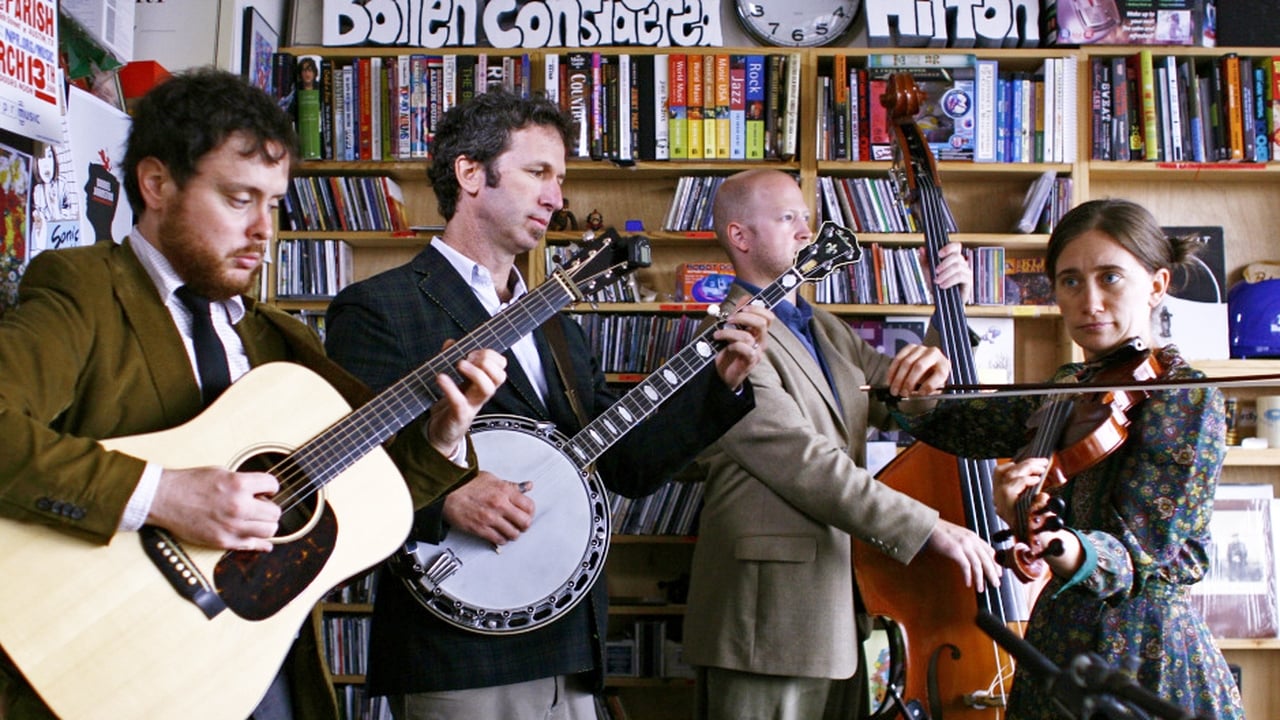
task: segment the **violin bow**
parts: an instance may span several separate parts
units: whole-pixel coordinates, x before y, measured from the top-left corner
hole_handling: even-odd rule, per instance
[[[972,400],[976,394],[985,397],[1072,394],[1112,391],[1143,391],[1173,389],[1190,389],[1206,387],[1225,387],[1274,385],[1280,378],[1280,373],[1239,376],[1228,378],[1213,377],[1109,383],[1061,383],[955,384],[943,386],[940,393],[915,398],[935,400]],[[890,393],[887,386],[877,385],[862,385],[860,389],[884,401],[900,399]]]

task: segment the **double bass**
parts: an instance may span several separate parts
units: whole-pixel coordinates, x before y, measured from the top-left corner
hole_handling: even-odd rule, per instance
[[[856,580],[864,611],[885,628],[889,640],[890,662],[887,696],[872,717],[883,720],[901,715],[914,720],[924,717],[918,699],[928,697],[928,716],[933,720],[995,720],[1001,717],[1013,673],[1012,659],[974,622],[980,609],[1011,625],[1027,620],[1025,591],[1007,570],[999,587],[977,592],[965,585],[959,567],[935,553],[921,552],[905,567],[856,538],[853,549]],[[916,441],[881,470],[876,479],[938,510],[943,519],[970,529],[989,543],[1005,528],[995,513],[992,497],[993,460],[959,458]],[[948,243],[947,211],[938,180],[936,163],[925,138],[913,120],[922,105],[923,93],[908,73],[891,74],[881,101],[889,114],[894,144],[896,182],[905,192],[923,232],[929,267],[937,267],[939,250]],[[940,348],[952,364],[951,383],[977,385],[977,374],[960,287],[934,290],[936,307],[932,323],[940,338]]]

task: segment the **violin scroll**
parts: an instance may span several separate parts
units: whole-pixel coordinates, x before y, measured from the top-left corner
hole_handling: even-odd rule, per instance
[[[996,548],[996,561],[1011,571],[1022,582],[1029,583],[1044,577],[1049,570],[1044,558],[1061,556],[1065,551],[1062,541],[1056,537],[1043,543],[1042,533],[1059,531],[1067,528],[1060,515],[1065,511],[1065,504],[1060,497],[1051,497],[1046,505],[1028,511],[1023,507],[1031,501],[1031,493],[1023,493],[1018,502],[1020,521],[1015,523],[1015,527],[994,533],[992,537],[993,543],[1001,544],[1017,538],[1013,546]]]

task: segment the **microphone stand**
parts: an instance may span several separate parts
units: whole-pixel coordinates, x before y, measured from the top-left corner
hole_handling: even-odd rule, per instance
[[[1147,720],[1152,717],[1170,720],[1213,720],[1192,714],[1138,685],[1128,672],[1113,667],[1095,654],[1083,653],[1074,657],[1066,670],[1059,667],[1007,627],[998,618],[984,610],[979,610],[976,623],[1042,684],[1059,710],[1066,717],[1088,720],[1098,716],[1115,720]]]

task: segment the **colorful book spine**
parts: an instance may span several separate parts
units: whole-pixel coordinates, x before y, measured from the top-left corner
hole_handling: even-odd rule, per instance
[[[777,159],[780,145],[780,121],[783,109],[782,86],[783,72],[783,56],[778,54],[772,54],[767,57],[766,64],[765,147],[765,157],[769,159]]]
[[[1233,53],[1229,53],[1222,58],[1224,88],[1223,86],[1225,124],[1230,160],[1242,160],[1244,156],[1244,137],[1240,69],[1239,56]]]
[[[1253,119],[1255,130],[1255,154],[1257,162],[1268,162],[1274,157],[1271,152],[1271,144],[1267,120],[1269,103],[1268,90],[1268,73],[1265,59],[1258,58],[1253,69],[1253,88],[1254,96]]]
[[[705,107],[703,77],[704,55],[691,53],[687,57],[687,138],[689,159],[703,159],[704,144],[703,140]]]
[[[591,144],[590,158],[595,159],[604,159],[607,152],[607,135],[606,112],[607,101],[604,77],[605,67],[608,63],[600,53],[594,51],[591,55]]]
[[[1264,66],[1267,72],[1265,96],[1267,101],[1266,107],[1268,135],[1271,139],[1271,158],[1280,159],[1280,56],[1274,56],[1266,59]]]
[[[658,160],[666,160],[670,158],[669,113],[670,88],[669,83],[669,57],[666,53],[653,55],[651,74],[653,87],[652,95],[653,103],[651,108],[641,107],[641,112],[651,112],[654,126],[654,144],[653,159]]]
[[[688,72],[687,55],[675,52],[668,57],[668,134],[670,159],[677,160],[688,159],[689,155],[687,106],[688,86]]]
[[[575,139],[570,150],[571,155],[578,158],[589,158],[591,154],[592,120],[592,83],[591,54],[587,52],[575,52],[566,54],[564,61],[564,69],[566,92],[560,104],[562,108],[567,110],[575,123]]]
[[[1138,82],[1141,93],[1141,115],[1143,123],[1143,143],[1144,159],[1155,162],[1161,158],[1160,133],[1160,121],[1157,109],[1156,83],[1153,58],[1151,50],[1143,49],[1138,52],[1139,76]]]
[[[997,158],[996,148],[998,119],[997,104],[998,61],[994,59],[977,59],[976,65],[975,102],[976,107],[975,122],[975,162],[995,162]]]
[[[798,147],[801,58],[800,53],[791,53],[786,56],[785,63],[785,80],[784,91],[785,103],[784,112],[781,122],[781,138],[780,155],[783,159],[790,160],[796,156]]]
[[[735,54],[730,57],[729,80],[729,158],[737,160],[746,159],[746,55]]]
[[[1127,63],[1123,57],[1111,58],[1112,94],[1112,131],[1110,139],[1110,145],[1112,149],[1112,160],[1125,161],[1130,160],[1129,149],[1129,128],[1128,124],[1130,95],[1129,90],[1129,76],[1127,70]]]
[[[764,55],[748,55],[745,59],[745,99],[746,107],[745,130],[745,159],[755,160],[764,159],[765,139],[765,122],[764,118],[766,94],[766,69]]]
[[[832,125],[830,129],[832,140],[831,145],[833,149],[832,158],[838,160],[849,160],[849,121],[848,116],[849,106],[848,57],[842,54],[838,54],[833,59],[833,74],[832,78],[833,104],[831,115]]]
[[[703,59],[703,159],[710,160],[718,158],[717,141],[719,130],[718,91],[716,85],[716,55],[706,55]]]
[[[327,159],[337,159],[334,131],[335,122],[335,91],[334,78],[335,66],[331,58],[321,58],[319,72],[319,79],[321,91],[321,118],[322,158]]]
[[[320,159],[322,155],[322,101],[322,79],[320,73],[320,57],[308,55],[298,59],[296,78],[297,129],[299,141],[300,154],[303,159]]]
[[[427,67],[427,56],[420,54],[412,54],[410,58],[409,90],[410,96],[409,110],[410,122],[410,158],[426,158],[428,154],[429,98]]]
[[[731,59],[728,54],[715,54],[713,58],[712,75],[714,91],[715,132],[714,156],[717,159],[727,159],[731,158],[732,134],[732,120],[730,115],[732,108]]]
[[[1167,98],[1169,125],[1167,158],[1178,163],[1185,159],[1184,147],[1182,142],[1183,126],[1182,98],[1178,81],[1177,60],[1176,56],[1170,55],[1165,57],[1165,85]]]

